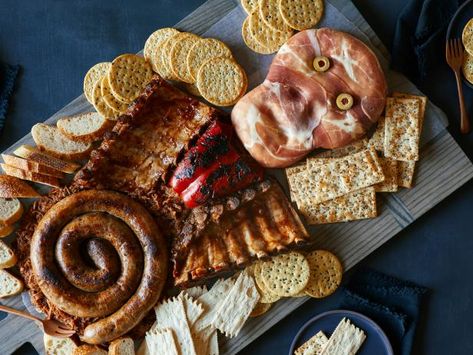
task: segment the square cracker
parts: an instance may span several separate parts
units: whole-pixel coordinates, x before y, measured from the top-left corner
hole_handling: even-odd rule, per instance
[[[296,182],[300,184],[301,198],[303,198],[305,204],[315,204],[333,199],[351,192],[382,182],[385,178],[375,150],[373,148],[337,159],[332,159],[322,164],[318,161],[308,161],[308,168],[307,172],[295,174]]]
[[[366,336],[363,331],[352,324],[349,319],[343,318],[336,328],[327,342],[324,346],[320,354],[322,355],[343,354],[356,354],[365,340]]]
[[[390,158],[383,158],[379,158],[383,172],[385,176],[385,180],[381,183],[374,185],[376,192],[396,192],[398,189],[398,166],[399,162]]]
[[[384,156],[397,160],[406,161],[419,160],[420,123],[421,102],[417,99],[396,98],[387,98],[385,125]]]
[[[308,224],[324,224],[351,221],[377,217],[376,195],[374,187],[368,187],[347,194],[331,200],[320,203],[315,205],[305,206],[301,209],[302,214],[305,216]]]
[[[325,334],[321,331],[317,333],[298,348],[295,350],[294,355],[316,355],[320,354],[322,350],[324,345],[328,342],[328,339]]]

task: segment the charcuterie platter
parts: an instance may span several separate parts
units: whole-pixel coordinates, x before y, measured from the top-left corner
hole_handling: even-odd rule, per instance
[[[144,44],[144,55],[125,54],[108,63],[98,63],[85,77],[83,94],[6,151],[5,174],[54,186],[71,166],[59,164],[63,160],[81,160],[81,167],[65,186],[52,190],[37,186],[37,191],[48,196],[35,201],[24,216],[14,242],[22,278],[27,290],[16,296],[1,299],[1,303],[18,309],[39,310],[73,328],[84,344],[107,344],[123,336],[140,341],[146,336],[140,351],[151,354],[163,344],[187,354],[236,353],[308,299],[329,296],[339,284],[342,274],[473,177],[473,166],[446,130],[446,116],[404,77],[390,70],[385,48],[351,2],[336,0],[317,1],[311,17],[291,17],[291,11],[281,8],[275,16],[273,8],[261,5],[258,14],[242,7],[239,1],[210,0],[171,29],[159,29]],[[10,315],[0,321],[3,352],[10,354],[28,339],[38,351],[43,352],[43,332],[33,324]],[[100,141],[74,132],[73,116],[97,110],[84,118],[89,126],[96,125]],[[57,149],[60,142],[62,152],[47,164],[34,159]],[[317,272],[328,272],[332,283],[326,286],[315,279]],[[36,169],[33,173],[13,166],[23,159]],[[83,261],[77,250],[84,246],[91,260]],[[73,140],[57,140],[57,130]],[[289,271],[298,277],[287,282]],[[331,269],[321,271],[322,260]]]

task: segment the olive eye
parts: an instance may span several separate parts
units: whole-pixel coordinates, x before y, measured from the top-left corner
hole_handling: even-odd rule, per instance
[[[337,96],[336,103],[337,107],[341,110],[349,110],[353,105],[353,99],[352,95],[346,93],[342,93]]]
[[[316,56],[313,61],[313,65],[314,69],[318,72],[323,72],[327,71],[330,67],[330,61],[327,57],[323,56]]]

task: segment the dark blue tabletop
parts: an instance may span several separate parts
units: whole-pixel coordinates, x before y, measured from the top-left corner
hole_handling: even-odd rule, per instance
[[[28,132],[33,124],[46,119],[81,93],[83,74],[96,62],[108,60],[123,52],[135,52],[141,49],[148,35],[157,28],[173,25],[201,4],[205,0],[178,0],[128,1],[124,0],[76,1],[0,0],[0,60],[21,65],[22,69],[5,129],[0,137],[0,151],[5,149]],[[473,284],[471,276],[473,269],[473,183],[469,182],[361,263],[428,287],[433,290],[415,342],[414,354],[473,354]],[[337,301],[337,295],[323,301],[311,300],[245,349],[244,354],[285,354],[299,328],[310,318],[321,311],[333,308]],[[458,132],[458,108],[453,77],[445,65],[439,64],[436,74],[419,86],[432,100],[446,112],[451,122],[450,131],[471,159],[473,155],[473,134],[461,137]],[[390,46],[398,13],[408,0],[355,0],[356,5],[386,45]],[[473,89],[467,89],[466,95],[469,112],[473,118]],[[23,354],[32,353],[31,347],[24,347],[18,352]]]

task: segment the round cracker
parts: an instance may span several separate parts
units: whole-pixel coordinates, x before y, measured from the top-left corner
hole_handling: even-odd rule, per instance
[[[261,18],[266,25],[276,30],[283,31],[291,30],[290,28],[286,23],[283,18],[279,10],[279,0],[259,0],[259,13]]]
[[[310,278],[304,291],[308,295],[315,298],[321,298],[329,296],[337,289],[340,284],[342,279],[343,269],[340,261],[335,255],[325,250],[314,250],[306,256],[310,269]]]
[[[103,78],[96,82],[92,95],[93,102],[92,103],[97,112],[106,118],[112,120],[116,120],[120,115],[120,113],[114,110],[106,104],[103,98],[102,93],[102,83],[105,78],[105,75]]]
[[[180,33],[179,31],[173,28],[161,28],[152,33],[148,38],[145,43],[143,52],[144,58],[152,62],[153,60],[153,54],[157,46],[159,45],[167,39],[176,34]]]
[[[293,0],[289,1],[285,0],[279,0],[278,6],[282,17],[288,26],[292,28],[300,31],[314,27],[321,19],[324,11],[324,7],[323,0]]]
[[[464,57],[464,61],[462,67],[463,74],[466,79],[467,80],[471,83],[473,84],[473,55],[472,57],[469,53],[465,53]]]
[[[174,75],[181,81],[187,83],[195,83],[195,79],[191,75],[188,69],[187,62],[187,57],[191,49],[194,45],[200,38],[199,36],[189,33],[181,33],[177,35],[177,38],[171,48],[169,59],[170,67]]]
[[[288,28],[282,31],[276,30],[266,25],[263,21],[258,11],[254,11],[249,17],[249,28],[251,36],[261,45],[271,51],[271,53],[278,51],[281,46],[291,37],[293,33],[292,29]]]
[[[247,17],[244,21],[242,27],[242,37],[246,45],[253,51],[260,54],[271,54],[272,52],[270,49],[265,47],[255,40],[252,36],[249,27],[249,17]]]
[[[258,262],[257,262],[252,265],[252,270],[257,290],[260,295],[259,303],[267,304],[268,303],[270,304],[275,302],[279,300],[281,296],[279,296],[267,289],[262,278],[261,273],[261,269],[260,265],[264,263]]]
[[[105,75],[102,80],[101,83],[101,91],[102,97],[106,104],[111,108],[116,111],[120,113],[124,113],[128,108],[129,105],[118,100],[113,94],[110,88],[109,80],[107,75]]]
[[[304,255],[296,252],[289,252],[291,253],[279,255],[261,265],[261,276],[267,289],[281,297],[288,297],[299,294],[306,286],[309,280],[310,274],[309,264]]]
[[[241,3],[244,10],[249,14],[250,14],[257,9],[258,5],[258,0],[241,0]]]
[[[467,22],[462,32],[462,41],[466,51],[471,55],[473,55],[473,18]]]
[[[262,303],[258,302],[249,316],[252,317],[257,317],[264,314],[272,307],[272,303]]]
[[[196,80],[198,71],[202,65],[208,60],[219,57],[233,58],[232,53],[225,43],[219,40],[211,38],[204,39],[199,39],[192,47],[189,52],[187,56],[187,63],[188,71],[190,75],[194,81]]]
[[[111,66],[111,62],[102,62],[95,65],[89,69],[84,78],[83,87],[84,93],[89,103],[93,104],[93,100],[92,95],[95,85],[98,81],[102,79],[103,76],[107,74]]]
[[[178,34],[172,36],[168,39],[164,41],[161,45],[156,47],[154,54],[153,52],[154,61],[158,74],[162,77],[167,80],[177,80],[170,67],[169,58],[170,50]]]
[[[153,74],[151,66],[144,58],[144,57],[133,54],[123,54],[113,60],[108,74],[109,76],[109,80],[110,88],[116,98],[123,102],[130,102],[139,96],[145,86],[151,81]]]
[[[197,86],[199,91],[204,98],[211,103],[218,106],[232,106],[246,91],[248,84],[247,76],[243,68],[232,59],[219,57],[212,59],[203,64],[199,70],[197,77]]]

